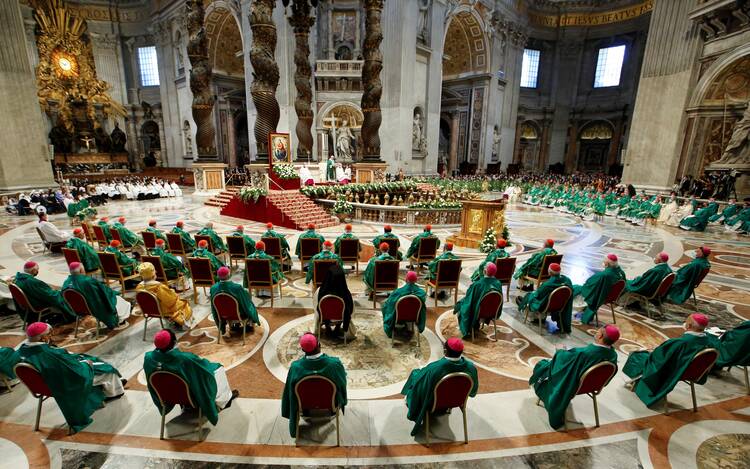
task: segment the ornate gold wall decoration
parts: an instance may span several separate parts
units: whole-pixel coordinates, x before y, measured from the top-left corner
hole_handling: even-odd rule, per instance
[[[443,75],[448,78],[466,74],[487,73],[489,63],[487,42],[483,27],[474,15],[466,11],[462,11],[452,17],[446,33],[444,50]]]
[[[599,12],[576,12],[557,14],[546,14],[542,12],[528,11],[529,20],[532,25],[552,28],[565,27],[579,27],[603,25],[625,21],[633,19],[650,12],[653,8],[654,0],[646,0],[638,4],[628,7]]]
[[[611,139],[613,135],[613,131],[612,127],[608,124],[604,122],[598,122],[589,125],[584,128],[580,135],[580,140],[604,140]]]

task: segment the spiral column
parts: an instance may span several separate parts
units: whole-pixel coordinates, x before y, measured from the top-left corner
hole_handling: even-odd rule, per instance
[[[257,161],[262,162],[268,161],[269,156],[268,143],[268,137],[270,133],[275,132],[280,118],[280,108],[275,96],[279,81],[279,70],[275,60],[275,51],[277,40],[277,29],[272,17],[273,11],[276,5],[276,0],[253,0],[250,9],[250,25],[253,35],[250,53],[250,59],[253,69],[253,81],[250,88],[251,95],[257,112],[254,130],[257,148]]]

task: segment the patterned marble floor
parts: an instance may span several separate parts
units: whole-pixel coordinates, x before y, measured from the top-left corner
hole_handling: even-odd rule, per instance
[[[77,339],[70,325],[54,329],[54,342],[72,351],[93,353],[116,366],[129,380],[125,397],[96,412],[93,424],[81,433],[68,437],[62,416],[53,401],[45,404],[39,433],[32,432],[36,403],[22,384],[0,397],[0,449],[4,467],[106,468],[175,467],[183,468],[323,465],[327,466],[426,467],[742,467],[750,455],[750,404],[739,369],[713,377],[698,390],[699,412],[691,412],[689,387],[681,383],[669,397],[676,411],[667,416],[647,408],[623,386],[625,378],[619,373],[599,397],[602,426],[594,429],[590,398],[579,395],[569,408],[569,432],[553,432],[527,383],[534,364],[559,348],[583,345],[591,340],[593,329],[577,323],[570,337],[542,335],[523,323],[513,302],[515,284],[498,325],[498,342],[488,340],[489,329],[466,347],[466,355],[479,366],[480,394],[469,402],[469,445],[458,442],[462,435],[460,412],[437,420],[433,446],[424,447],[422,435],[412,439],[400,390],[409,371],[441,356],[440,341],[458,333],[450,302],[429,303],[427,329],[419,337],[399,336],[393,348],[380,327],[380,314],[366,298],[360,272],[347,275],[357,305],[353,320],[360,332],[348,346],[324,338],[323,350],[342,359],[348,370],[350,402],[342,419],[342,447],[336,449],[334,425],[304,426],[300,448],[288,435],[286,420],[280,417],[279,400],[289,363],[298,356],[295,337],[312,327],[312,296],[296,263],[272,309],[268,300],[254,299],[263,319],[243,344],[237,335],[219,344],[206,297],[200,294],[192,327],[180,335],[180,347],[226,365],[230,382],[241,396],[201,443],[196,441],[189,421],[174,412],[167,427],[168,440],[158,440],[159,416],[147,393],[141,369],[143,354],[152,347],[142,340],[143,319],[137,310],[127,323],[95,340],[95,323],[86,320]],[[646,271],[657,251],[668,251],[673,268],[689,262],[692,250],[704,242],[714,250],[712,272],[698,290],[698,304],[665,305],[665,315],[650,320],[643,311],[618,307],[615,312],[624,336],[618,345],[620,364],[633,349],[653,347],[678,333],[685,316],[696,309],[708,314],[713,325],[729,328],[750,316],[750,240],[714,230],[698,234],[659,226],[635,227],[609,218],[599,225],[545,209],[511,206],[507,213],[514,253],[521,263],[540,247],[541,240],[552,237],[564,257],[563,270],[578,284],[598,269],[605,253],[616,253],[629,278]],[[113,202],[99,209],[99,215],[128,217],[128,227],[138,232],[151,217],[168,230],[181,218],[193,233],[210,219],[220,234],[227,234],[240,222],[254,239],[265,230],[263,224],[223,217],[197,197],[187,195],[183,198],[135,202]],[[0,216],[0,277],[12,276],[28,258],[41,263],[41,279],[59,287],[68,273],[62,257],[43,253],[31,217]],[[17,315],[0,314],[0,345],[16,347],[23,339]],[[475,249],[455,249],[465,262],[459,297],[468,289],[470,275],[484,257]],[[358,223],[353,232],[364,241],[381,232],[381,225]],[[406,246],[421,226],[393,227]],[[456,227],[439,227],[433,231],[444,240]],[[340,226],[321,231],[328,239],[339,235]],[[293,247],[298,232],[281,229]],[[64,215],[51,218],[61,228],[69,223]],[[612,313],[602,308],[599,319],[610,322]],[[147,334],[150,338],[157,327],[150,323]]]

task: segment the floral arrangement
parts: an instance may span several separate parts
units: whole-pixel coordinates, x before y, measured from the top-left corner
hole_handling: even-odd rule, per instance
[[[267,196],[267,190],[263,187],[257,187],[243,186],[239,191],[239,197],[244,203],[248,203],[252,200],[253,203],[257,202],[258,199],[262,196]]]
[[[409,205],[409,208],[414,208],[437,209],[460,209],[462,206],[461,202],[457,201],[439,200],[428,202],[419,202]]]
[[[94,208],[89,206],[77,212],[76,215],[77,218],[82,221],[86,219],[91,217],[95,217],[97,214],[97,210]]]
[[[366,192],[373,193],[388,193],[409,191],[413,191],[417,189],[417,184],[412,181],[400,181],[398,182],[353,184],[330,186],[309,186],[301,188],[300,191],[306,196],[314,198],[325,198],[330,191],[336,196],[343,195],[348,191],[354,194],[361,194]]]
[[[278,178],[284,180],[291,180],[296,179],[299,177],[295,168],[293,164],[285,163],[279,163],[273,165],[273,171]]]
[[[479,249],[481,252],[486,254],[491,252],[495,250],[497,245],[497,234],[493,228],[487,229],[481,242],[480,241]]]
[[[349,214],[353,213],[354,209],[353,205],[347,201],[345,199],[343,196],[339,196],[333,207],[333,212],[337,214]]]

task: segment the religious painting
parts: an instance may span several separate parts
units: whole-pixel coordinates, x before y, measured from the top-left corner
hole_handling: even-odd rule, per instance
[[[290,139],[290,135],[287,133],[271,133],[269,136],[269,150],[270,160],[272,164],[285,163],[291,163],[292,159],[292,155]]]
[[[339,10],[332,13],[332,32],[335,55],[336,60],[354,60],[353,51],[356,41],[357,17],[355,10]]]

